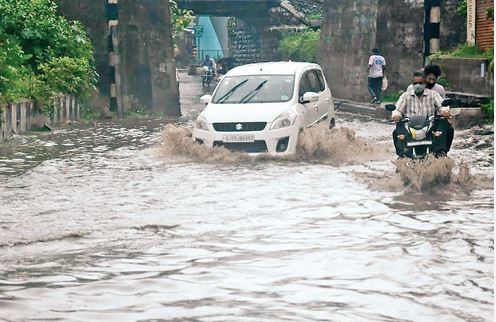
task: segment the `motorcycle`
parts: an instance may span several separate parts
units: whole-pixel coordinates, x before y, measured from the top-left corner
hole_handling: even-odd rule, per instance
[[[212,83],[214,76],[213,68],[212,67],[204,66],[203,65],[201,77],[202,79],[202,85],[203,87],[207,86],[210,87]]]
[[[396,125],[395,137],[394,140],[401,151],[397,151],[400,156],[408,157],[414,159],[423,159],[429,154],[433,154],[436,156],[446,155],[451,142],[448,143],[448,133],[451,129],[451,125],[446,118],[439,116],[411,116],[402,118]],[[394,111],[397,107],[393,104],[386,104],[385,109],[389,111]],[[443,101],[442,106],[449,106],[451,102],[450,98]]]

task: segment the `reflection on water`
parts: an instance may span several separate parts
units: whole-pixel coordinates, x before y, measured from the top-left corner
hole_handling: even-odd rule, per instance
[[[20,138],[1,147],[0,206],[0,298],[1,318],[10,321],[36,320],[69,320],[128,321],[155,319],[199,321],[328,321],[489,321],[493,319],[493,190],[477,188],[464,194],[406,193],[395,171],[392,148],[367,161],[332,164],[285,160],[269,160],[209,163],[164,153],[160,133],[160,121],[141,120],[139,124],[103,124],[96,128],[65,129],[52,134]],[[389,138],[390,125],[366,120],[357,121],[341,114],[341,124],[363,135],[362,125],[366,124],[370,140],[385,143]],[[470,161],[474,173],[492,175],[492,162],[486,152],[469,147],[455,148],[453,159],[462,154]],[[371,190],[369,185],[390,177],[400,183]]]

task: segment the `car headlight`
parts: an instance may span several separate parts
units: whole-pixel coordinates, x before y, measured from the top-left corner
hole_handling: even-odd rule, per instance
[[[206,131],[209,131],[208,124],[206,118],[203,116],[201,115],[196,119],[195,124],[195,128]]]
[[[277,129],[284,128],[291,126],[294,124],[297,117],[297,114],[291,111],[289,111],[283,113],[279,116],[273,121],[270,129],[273,130]]]

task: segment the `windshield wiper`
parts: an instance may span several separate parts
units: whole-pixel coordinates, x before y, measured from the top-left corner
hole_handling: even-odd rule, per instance
[[[246,103],[252,99],[256,94],[268,81],[269,80],[264,80],[255,88],[246,95],[240,100],[240,103]]]
[[[235,91],[248,81],[248,79],[245,79],[236,85],[227,92],[214,103],[222,104],[230,97],[232,96]]]

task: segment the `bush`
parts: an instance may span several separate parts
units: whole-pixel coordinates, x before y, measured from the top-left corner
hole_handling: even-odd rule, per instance
[[[318,62],[318,46],[320,38],[320,30],[317,31],[307,30],[303,32],[291,32],[283,34],[282,38],[279,45],[279,50],[284,60],[285,59],[290,59],[294,61],[300,61],[311,62],[315,63]]]
[[[46,105],[53,94],[62,92],[75,95],[80,97],[88,95],[96,82],[93,53],[93,47],[83,27],[79,22],[71,22],[57,14],[57,6],[53,0],[0,0],[0,80],[0,102],[13,102],[22,98],[32,98]]]
[[[493,48],[485,51],[476,46],[472,46],[465,43],[460,46],[453,51],[445,52],[438,52],[430,56],[431,60],[433,58],[479,58],[488,60],[489,62],[493,61],[494,52]]]
[[[485,116],[488,121],[493,122],[494,120],[494,100],[495,99],[491,98],[488,103],[485,104],[481,106],[481,109]]]
[[[28,57],[22,50],[18,42],[14,39],[0,32],[0,102],[7,102],[16,101],[25,97],[29,96],[28,84],[29,82],[31,71],[24,65]]]

